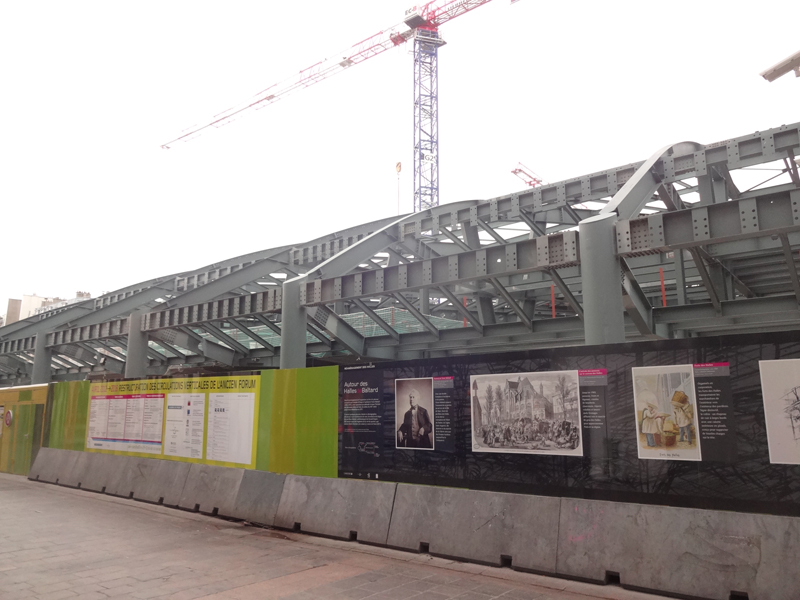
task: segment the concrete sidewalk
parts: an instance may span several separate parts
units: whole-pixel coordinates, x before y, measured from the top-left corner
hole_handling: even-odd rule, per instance
[[[267,599],[308,600],[323,598],[334,600],[403,600],[417,596],[421,600],[585,600],[592,599],[645,600],[659,597],[625,590],[618,587],[594,585],[476,565],[342,541],[255,527],[189,512],[52,485],[31,482],[22,477],[0,474],[0,596],[1,600],[78,598],[85,600],[110,598],[143,600],[151,598],[229,600]]]

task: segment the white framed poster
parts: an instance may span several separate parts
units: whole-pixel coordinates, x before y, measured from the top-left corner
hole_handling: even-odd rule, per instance
[[[435,441],[433,429],[434,413],[433,377],[423,378],[395,379],[395,426],[397,434],[396,449],[434,450]]]
[[[255,394],[251,392],[215,393],[208,393],[208,420],[206,450],[206,459],[212,461],[250,465],[252,460]]]
[[[202,459],[204,442],[204,422],[206,397],[205,393],[167,393],[167,399],[166,422],[164,438],[164,455],[187,458]]]
[[[760,374],[766,423],[770,462],[776,464],[800,464],[800,359],[759,361]]]
[[[90,397],[89,420],[87,431],[86,449],[109,450],[153,454],[162,454],[162,426],[164,414],[164,393],[101,393]]]
[[[555,371],[478,375],[470,376],[472,433],[472,451],[477,452],[540,454],[582,456],[583,452],[579,380],[578,371]]]
[[[694,369],[693,364],[644,367],[633,367],[632,372],[636,423],[638,446],[638,458],[643,459],[701,461],[702,457],[700,444],[696,400],[694,385]]]

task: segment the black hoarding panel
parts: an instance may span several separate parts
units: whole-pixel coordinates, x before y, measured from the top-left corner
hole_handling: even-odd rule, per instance
[[[592,347],[579,347],[374,364],[360,369],[340,370],[341,402],[340,476],[487,490],[794,515],[800,515],[800,466],[770,464],[758,361],[800,357],[798,334],[792,333],[671,340]],[[408,398],[395,399],[396,380],[432,380],[432,412],[433,433],[432,448],[398,446],[398,430],[411,419]],[[640,392],[638,403],[634,400],[634,373],[670,371],[666,369],[642,369],[672,365],[693,373],[688,394],[669,393],[653,411],[651,439],[643,429],[642,415],[648,396]],[[664,456],[681,456],[681,449],[690,448],[685,436],[702,449],[702,457],[686,460],[640,458],[650,443],[665,450]],[[576,404],[580,404],[580,436],[571,425],[579,421],[566,415]],[[682,401],[693,424],[679,416]],[[567,374],[554,384],[549,383],[561,372]],[[579,455],[568,455],[577,446]]]

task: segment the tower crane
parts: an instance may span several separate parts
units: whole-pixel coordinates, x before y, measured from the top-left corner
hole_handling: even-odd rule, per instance
[[[405,11],[403,22],[377,33],[354,45],[346,51],[319,62],[280,82],[274,84],[249,99],[214,116],[209,122],[189,128],[176,138],[162,145],[167,150],[180,141],[189,141],[208,129],[221,127],[253,111],[266,107],[296,91],[311,86],[366,60],[413,39],[414,43],[414,212],[421,211],[439,205],[438,78],[438,49],[445,43],[438,33],[440,26],[487,3],[492,0],[432,0],[426,4],[414,6]]]

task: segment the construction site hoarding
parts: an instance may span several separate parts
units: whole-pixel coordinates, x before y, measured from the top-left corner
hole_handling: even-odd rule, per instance
[[[800,464],[800,410],[795,391],[800,390],[800,348],[793,333],[789,332],[572,347],[344,366],[340,368],[340,477],[512,492],[783,514],[800,515],[800,501],[786,495],[784,464]],[[437,390],[440,381],[448,381],[447,400]],[[415,436],[419,439],[410,444],[400,442],[401,436]],[[425,434],[431,434],[430,444],[421,442]],[[414,412],[410,392],[419,408]]]

